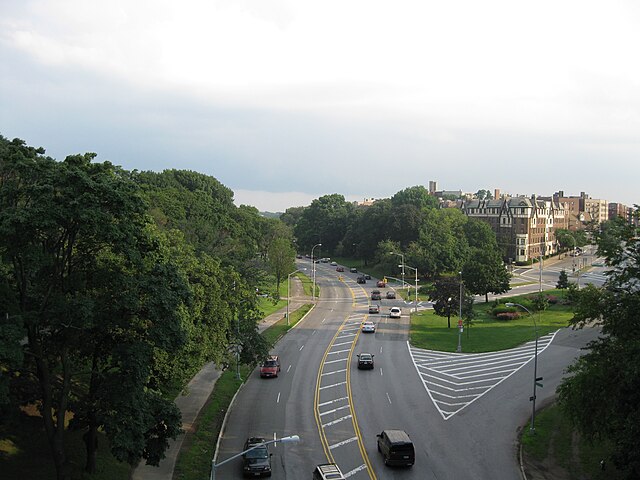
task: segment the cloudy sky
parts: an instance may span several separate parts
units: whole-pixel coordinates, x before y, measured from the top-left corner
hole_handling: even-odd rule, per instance
[[[90,151],[127,169],[160,171],[167,168],[188,169],[212,175],[235,192],[236,203],[253,204],[261,210],[281,211],[330,193],[340,193],[350,200],[387,197],[404,188],[436,180],[440,189],[471,191],[498,188],[507,193],[549,195],[558,190],[629,204],[639,203],[640,157],[640,1],[542,0],[533,3],[510,0],[331,1],[281,0],[111,0],[107,3],[83,0],[0,0],[0,135],[44,147],[54,158]]]

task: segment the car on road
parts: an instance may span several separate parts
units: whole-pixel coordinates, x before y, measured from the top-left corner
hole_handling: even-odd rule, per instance
[[[386,296],[387,299],[396,299],[396,292],[392,290],[388,290],[390,291],[387,291]]]
[[[337,465],[333,463],[329,464],[323,464],[317,465],[313,472],[312,480],[345,480],[345,478],[341,471]]]
[[[297,259],[301,259],[304,257],[300,254],[297,254],[296,257]]]
[[[351,267],[350,270],[351,273],[357,273],[358,271],[356,267]]]
[[[376,329],[374,322],[370,321],[364,321],[361,326],[361,329],[363,333],[375,333],[375,329]]]
[[[337,266],[337,262],[333,261],[329,264],[332,266]]]
[[[359,276],[356,281],[357,281],[358,284],[366,284],[366,280],[364,276]]]
[[[280,364],[279,357],[276,355],[271,355],[264,361],[260,368],[260,376],[264,378],[267,377],[277,377],[281,369]]]
[[[371,275],[367,274],[364,274],[365,279],[370,280],[371,280]]]
[[[376,304],[370,304],[369,307],[369,314],[379,314],[380,312],[380,306]]]
[[[404,466],[411,467],[415,462],[415,451],[414,446],[410,438],[406,432],[402,430],[390,430],[384,430],[377,436],[377,445],[378,451],[382,454],[385,465],[390,466]]]
[[[337,272],[344,272],[344,267],[340,266],[337,266],[336,269]]]
[[[385,288],[386,286],[386,282],[383,280],[379,280],[377,283],[377,287],[380,288]]]
[[[401,309],[398,307],[392,307],[389,312],[389,317],[392,318],[401,318],[402,312],[401,314]]]
[[[374,367],[374,355],[370,353],[364,352],[361,353],[357,355],[358,359],[358,369],[373,369]]]
[[[265,439],[261,437],[250,437],[245,442],[243,451],[255,447],[244,454],[243,455],[243,472],[244,476],[257,477],[265,476],[270,477],[272,473],[271,464],[271,456],[265,443],[264,445]]]
[[[373,290],[371,293],[371,300],[381,300],[381,292],[378,290]]]

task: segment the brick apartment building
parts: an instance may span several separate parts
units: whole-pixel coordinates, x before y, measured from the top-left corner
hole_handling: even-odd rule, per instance
[[[528,262],[532,259],[557,253],[558,247],[555,234],[556,229],[567,229],[569,218],[564,204],[551,199],[541,199],[535,196],[529,197],[519,196],[480,200],[479,199],[465,200],[461,205],[461,209],[467,216],[487,222],[495,233],[505,261],[509,262]]]

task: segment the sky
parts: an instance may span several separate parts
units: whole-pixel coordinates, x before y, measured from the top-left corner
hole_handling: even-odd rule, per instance
[[[0,135],[44,147],[49,155],[60,160],[71,154],[91,152],[128,170],[188,169],[212,176],[232,190],[236,202],[272,212],[305,205],[325,194],[340,193],[348,200],[389,197],[404,188],[436,181],[439,189],[473,192],[483,189],[516,195],[581,194],[631,206],[639,203],[640,157],[640,1],[575,0],[526,2],[510,0],[333,1],[281,0],[112,0],[103,3],[80,0],[0,0]]]

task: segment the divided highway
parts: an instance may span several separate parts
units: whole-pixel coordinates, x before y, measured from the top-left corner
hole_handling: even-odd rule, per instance
[[[301,440],[299,444],[271,445],[273,478],[309,479],[316,463],[336,462],[349,479],[520,479],[516,450],[518,429],[531,414],[532,350],[530,345],[495,354],[442,354],[411,348],[408,343],[409,311],[402,301],[383,300],[381,315],[368,315],[369,295],[375,284],[358,285],[355,281],[356,274],[340,274],[326,264],[317,264],[316,279],[321,288],[321,298],[308,316],[282,339],[274,351],[280,356],[282,369],[278,378],[260,380],[257,368],[238,394],[230,413],[217,458],[218,463],[240,452],[247,437],[260,436],[270,439],[299,434]],[[544,388],[538,388],[538,405],[552,397],[564,369],[579,353],[582,346],[597,334],[596,330],[574,331],[565,329],[540,341],[538,372],[545,377]],[[386,468],[377,450],[376,435],[383,429],[403,429],[410,435],[416,447],[416,464],[410,469]],[[242,478],[242,461],[238,459],[216,469],[216,478]],[[357,370],[357,355],[360,351],[375,354],[374,370]],[[377,324],[376,333],[360,333],[359,324],[367,317]],[[404,306],[401,319],[390,319],[386,314],[391,305]]]

